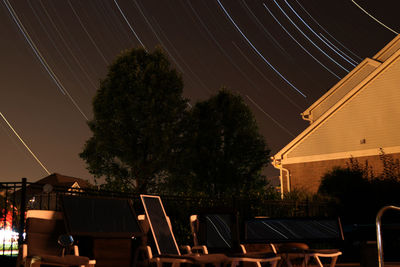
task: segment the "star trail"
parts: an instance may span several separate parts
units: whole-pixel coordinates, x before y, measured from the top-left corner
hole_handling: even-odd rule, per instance
[[[52,172],[89,179],[91,178],[79,156],[85,142],[91,135],[87,122],[92,116],[91,103],[101,80],[106,76],[108,66],[122,50],[143,46],[149,52],[157,46],[162,47],[177,70],[182,73],[185,85],[184,94],[192,105],[199,100],[204,100],[224,86],[240,94],[255,114],[260,128],[273,154],[307,127],[307,122],[302,121],[299,114],[321,96],[365,58],[371,57],[398,34],[400,26],[397,13],[400,3],[396,1],[339,0],[335,1],[301,0],[212,0],[202,1],[180,0],[163,1],[155,0],[68,0],[64,1],[42,0],[1,0],[0,5],[1,62],[0,119],[0,181],[20,180],[23,176],[34,181]],[[271,168],[266,174],[274,177],[275,173]]]

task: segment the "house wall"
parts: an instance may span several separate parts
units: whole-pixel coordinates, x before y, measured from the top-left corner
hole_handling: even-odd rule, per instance
[[[328,117],[319,124],[283,157],[287,159],[301,157],[344,152],[349,151],[358,151],[382,147],[391,147],[400,145],[400,125],[399,121],[400,115],[400,52],[393,63],[383,70],[351,97]]]
[[[297,189],[301,189],[313,193],[317,192],[321,181],[321,177],[336,166],[343,167],[347,167],[347,163],[349,163],[349,159],[348,158],[344,159],[337,159],[333,160],[319,161],[300,163],[290,164],[284,165],[285,169],[289,170],[290,176],[290,186],[291,190]],[[374,156],[370,156],[360,157],[356,158],[360,165],[364,167],[366,160],[368,163],[373,169],[375,174],[379,174],[383,169],[382,161],[380,159],[378,154]],[[287,192],[287,177],[285,172],[284,179],[284,192]],[[400,160],[400,153],[395,153],[393,154],[387,154],[395,158]]]

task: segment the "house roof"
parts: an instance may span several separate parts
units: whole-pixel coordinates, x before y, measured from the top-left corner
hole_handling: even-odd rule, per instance
[[[272,164],[279,169],[282,160],[284,160],[286,155],[295,148],[307,137],[311,134],[323,124],[337,111],[350,100],[359,92],[366,88],[367,84],[378,77],[392,62],[400,56],[400,35],[395,38],[379,52],[374,57],[375,60],[367,59],[362,62],[341,81],[325,94],[305,111],[302,115],[306,115],[309,116],[312,112],[312,110],[325,101],[332,95],[336,93],[338,88],[346,81],[356,78],[354,74],[361,70],[368,63],[372,63],[376,66],[372,72],[371,72],[362,79],[354,84],[355,85],[346,92],[342,97],[335,99],[335,102],[330,104],[322,114],[314,118],[315,120],[311,122],[310,126],[308,127],[288,144],[272,157]],[[386,60],[382,64],[373,62],[378,62],[377,61]],[[339,155],[332,155],[333,157],[337,157]]]
[[[338,101],[341,99],[351,90],[358,84],[361,82],[385,61],[393,55],[397,51],[400,49],[400,35],[398,35],[376,54],[372,59],[368,58],[365,59],[336,84],[301,114],[303,119],[311,122],[312,123],[318,119],[322,115],[331,107]]]
[[[87,188],[92,186],[90,183],[80,178],[62,175],[57,173],[54,173],[50,175],[39,180],[33,183],[42,185],[49,184],[53,186],[57,186],[70,187],[74,185],[76,183],[78,183],[79,187],[82,188]]]
[[[310,121],[311,124],[321,116],[330,108],[346,95],[350,91],[358,84],[361,82],[378,67],[382,64],[381,63],[372,59],[368,58],[364,60],[329,90],[301,114],[303,119]]]

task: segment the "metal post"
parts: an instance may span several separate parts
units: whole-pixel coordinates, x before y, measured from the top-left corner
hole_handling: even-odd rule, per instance
[[[378,266],[380,267],[384,267],[383,250],[382,245],[381,226],[381,218],[384,212],[389,209],[392,209],[400,211],[400,207],[392,206],[385,206],[379,210],[376,217],[376,229],[377,239],[378,259]]]
[[[20,210],[20,220],[19,229],[18,246],[21,246],[23,241],[23,236],[25,225],[25,221],[26,203],[26,191],[27,179],[22,177],[21,199]]]

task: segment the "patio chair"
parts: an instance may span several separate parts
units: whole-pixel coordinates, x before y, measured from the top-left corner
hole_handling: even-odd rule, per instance
[[[135,264],[133,256],[138,243],[142,237],[142,232],[138,223],[134,209],[130,200],[95,196],[78,196],[68,195],[62,197],[62,204],[67,231],[76,238],[80,245],[81,251],[88,255],[92,255],[96,260],[97,266],[108,267],[112,267],[116,266],[123,267],[129,267]]]
[[[96,264],[95,260],[90,260],[87,257],[79,256],[79,251],[77,245],[73,246],[73,255],[68,254],[69,250],[64,253],[64,248],[60,247],[59,240],[60,235],[65,235],[66,231],[64,225],[63,214],[60,212],[44,210],[28,210],[26,217],[26,239],[22,247],[19,263],[17,266],[22,265],[26,267],[31,266],[39,266],[43,265],[50,266],[93,266]]]
[[[301,266],[309,266],[311,260],[315,260],[316,264],[320,267],[324,267],[323,262],[322,264],[321,258],[330,258],[330,267],[334,267],[339,256],[343,253],[336,249],[310,249],[306,243],[299,243],[293,242],[295,243],[270,244],[276,247],[277,253],[282,257],[282,263],[285,263],[288,267],[292,267],[294,265],[293,262],[297,260],[298,262],[300,259]]]
[[[142,224],[142,228],[146,233],[146,230],[150,230],[153,238],[156,249],[156,253],[153,253],[149,245],[142,246],[142,250],[147,254],[148,261],[157,263],[157,267],[161,267],[165,263],[170,263],[174,266],[184,263],[199,265],[203,266],[207,264],[211,264],[217,267],[226,265],[230,263],[230,260],[223,254],[208,254],[206,255],[192,254],[189,248],[186,255],[182,255],[175,239],[169,219],[166,214],[163,205],[159,196],[145,195],[140,195],[145,211],[145,216],[139,216],[139,220]]]
[[[145,209],[146,216],[155,244],[158,254],[152,258],[156,261],[159,267],[166,261],[175,265],[182,263],[187,263],[199,265],[212,264],[216,266],[231,264],[233,266],[240,262],[271,262],[274,267],[280,258],[274,256],[273,258],[265,255],[244,255],[243,253],[239,254],[226,255],[222,253],[204,254],[193,253],[184,255],[182,255],[177,245],[175,238],[173,234],[171,225],[165,211],[159,196],[141,195],[142,202]],[[150,249],[147,250],[151,253]]]
[[[198,215],[192,215],[190,218],[191,228],[195,247],[207,252],[218,252],[226,254],[232,262],[252,263],[259,267],[263,264],[267,263],[271,266],[275,267],[281,258],[272,249],[259,251],[248,251],[245,245],[239,243],[238,213],[230,213],[222,212],[214,213],[208,212]]]
[[[343,240],[343,232],[341,226],[340,219],[300,218],[275,218],[259,217],[246,221],[245,226],[245,240],[249,243],[266,243],[270,244],[282,259],[282,263],[292,267],[294,261],[300,261],[302,266],[308,266],[313,259],[320,267],[324,267],[321,258],[330,259],[330,266],[334,267],[338,258],[343,253],[336,249],[310,249],[308,244],[314,244],[337,243]]]

